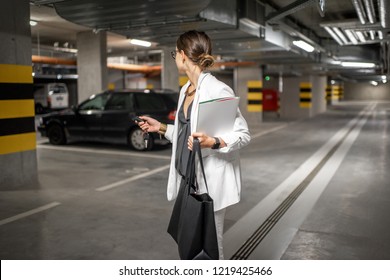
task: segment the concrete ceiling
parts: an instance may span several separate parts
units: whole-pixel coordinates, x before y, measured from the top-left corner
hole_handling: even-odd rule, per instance
[[[378,79],[381,75],[389,73],[389,29],[380,25],[382,19],[381,8],[387,0],[330,0],[326,1],[312,0],[274,0],[270,1],[250,0],[183,0],[179,2],[175,0],[110,0],[31,0],[31,19],[38,21],[38,25],[32,28],[32,40],[37,49],[39,43],[40,54],[44,55],[46,51],[58,56],[73,56],[72,52],[66,52],[67,48],[76,48],[76,32],[87,31],[95,32],[108,31],[108,56],[123,56],[140,63],[159,63],[159,49],[164,46],[174,48],[176,37],[185,30],[194,29],[205,30],[214,41],[214,54],[224,61],[252,61],[264,66],[266,72],[271,74],[306,73],[330,73],[333,77],[348,80]],[[357,32],[362,30],[366,42],[356,44],[346,41],[341,45],[325,30],[325,26],[336,27],[342,32]],[[368,23],[363,28],[354,3],[371,4],[375,16],[374,23]],[[363,61],[376,63],[376,69],[350,69],[333,64],[339,60],[346,61]],[[305,40],[317,48],[315,52],[309,54],[292,45],[292,41],[297,38]],[[154,45],[150,48],[136,47],[129,44],[127,38],[134,38],[152,41]],[[325,2],[325,12],[320,13],[319,2]],[[386,7],[383,15],[388,19]]]

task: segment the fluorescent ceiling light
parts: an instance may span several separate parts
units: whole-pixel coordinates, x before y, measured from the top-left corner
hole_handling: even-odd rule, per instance
[[[375,66],[375,64],[374,63],[360,62],[341,62],[341,65],[344,67],[349,67],[366,68],[374,68]]]
[[[308,52],[313,52],[315,48],[311,45],[307,43],[306,42],[301,40],[296,40],[298,41],[293,41],[293,44],[298,47]]]
[[[135,39],[131,39],[130,42],[132,44],[146,47],[150,47],[152,45],[151,42],[141,40]]]
[[[31,20],[30,21],[30,26],[36,26],[38,24],[37,21]]]

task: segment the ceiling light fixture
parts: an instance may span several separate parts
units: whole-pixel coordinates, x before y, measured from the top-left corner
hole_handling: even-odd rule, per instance
[[[152,45],[151,42],[141,40],[135,39],[131,39],[130,42],[131,44],[136,45],[147,47],[150,47]]]
[[[298,47],[306,51],[307,52],[313,52],[315,48],[313,46],[302,40],[296,40],[298,41],[293,41],[293,44]]]
[[[39,23],[37,21],[31,20],[30,21],[30,26],[35,26]]]
[[[375,63],[361,62],[341,62],[341,66],[345,67],[349,67],[366,68],[373,68],[375,67]]]

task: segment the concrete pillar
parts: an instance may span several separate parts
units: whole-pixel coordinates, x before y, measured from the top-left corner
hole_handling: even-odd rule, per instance
[[[281,111],[280,109],[281,117],[289,119],[298,119],[311,117],[326,110],[325,94],[326,90],[326,76],[304,76],[300,77],[284,78],[283,85],[283,91],[280,95]]]
[[[240,109],[243,115],[247,121],[249,125],[261,123],[263,118],[262,101],[262,71],[260,67],[239,67],[234,70],[234,90],[236,95],[240,97]]]
[[[313,116],[326,111],[326,95],[327,81],[327,77],[325,76],[313,76],[311,77],[312,85],[312,112],[311,112]]]
[[[79,103],[86,99],[93,94],[99,93],[108,89],[107,53],[106,49],[107,47],[107,43],[106,32],[102,31],[96,34],[90,31],[82,32],[77,34],[77,45],[78,51],[77,55],[78,79],[78,93]]]
[[[34,116],[34,108],[31,52],[31,32],[29,22],[30,16],[29,1],[25,0],[17,0],[13,1],[3,1],[0,11],[0,127],[0,190],[10,190],[27,184],[30,188],[37,180],[36,138]]]
[[[179,89],[179,75],[178,70],[176,66],[176,64],[171,55],[171,51],[175,50],[174,46],[171,48],[163,48],[161,57],[162,63],[161,80],[162,88],[166,89],[170,89],[176,91],[180,90]]]

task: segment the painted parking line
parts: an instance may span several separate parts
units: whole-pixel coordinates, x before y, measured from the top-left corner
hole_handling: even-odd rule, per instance
[[[170,166],[169,164],[149,171],[123,180],[104,186],[94,189],[97,191],[106,191],[117,187],[122,186],[127,183],[128,183],[147,177],[160,172],[169,168]]]
[[[117,155],[135,157],[149,158],[158,159],[166,159],[168,160],[172,157],[168,156],[160,155],[155,155],[143,153],[123,152],[107,150],[100,150],[89,148],[85,148],[63,147],[54,146],[42,145],[37,145],[37,147],[41,149],[45,149],[61,151],[77,152],[88,153],[100,154],[113,155]]]
[[[288,124],[283,124],[285,125],[281,125],[264,131],[257,133],[253,135],[251,135],[251,139],[254,139],[262,136],[279,130],[284,128],[288,126]]]
[[[12,217],[1,220],[0,221],[0,226],[13,222],[32,215],[42,212],[55,207],[61,204],[62,203],[57,202],[53,202],[46,205],[36,208],[20,214],[16,215]]]

